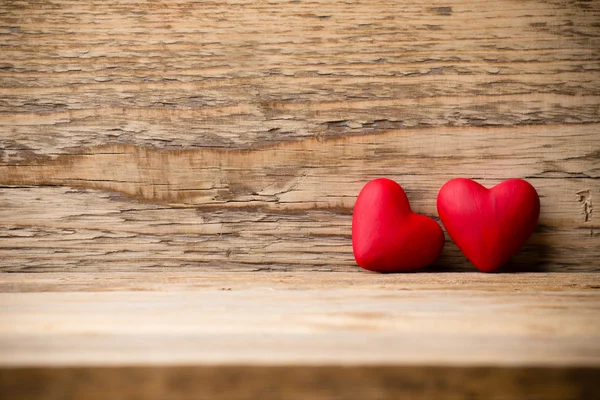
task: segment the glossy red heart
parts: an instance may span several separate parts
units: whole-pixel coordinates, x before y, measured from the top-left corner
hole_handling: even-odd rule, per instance
[[[437,199],[438,213],[443,224],[451,238],[470,261],[480,270],[486,272],[494,271],[507,262],[526,242],[533,232],[538,222],[540,207],[539,197],[534,187],[523,179],[510,179],[488,189],[473,180],[462,178],[449,180],[440,190]]]
[[[444,234],[438,223],[432,219],[412,212],[406,194],[400,185],[390,179],[380,178],[367,183],[358,195],[354,209],[352,223],[352,241],[354,256],[358,265],[367,270],[382,272],[395,272],[415,270],[433,263],[441,253],[444,245]]]

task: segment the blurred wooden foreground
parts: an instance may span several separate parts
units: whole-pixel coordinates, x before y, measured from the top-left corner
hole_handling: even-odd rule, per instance
[[[538,273],[514,274],[450,273],[383,274],[352,272],[238,272],[209,270],[196,272],[128,273],[10,273],[0,280],[0,398],[59,400],[64,399],[341,399],[479,399],[494,400],[533,399],[556,400],[597,398],[600,372],[600,281],[598,273]]]

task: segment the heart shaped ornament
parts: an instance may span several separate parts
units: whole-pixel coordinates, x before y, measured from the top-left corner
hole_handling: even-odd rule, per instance
[[[521,179],[509,179],[489,189],[472,180],[463,178],[449,180],[440,190],[437,199],[437,207],[440,218],[449,235],[469,260],[482,272],[491,272],[499,268],[521,249],[533,232],[538,222],[540,210],[540,202],[538,194],[532,185]]]
[[[381,178],[368,182],[362,189],[358,196],[354,209],[352,223],[352,241],[354,256],[358,265],[367,270],[382,272],[396,272],[416,270],[432,263],[437,259],[443,248],[445,239],[444,234],[439,224],[432,219],[415,213],[411,210],[407,196],[399,184],[389,179]]]

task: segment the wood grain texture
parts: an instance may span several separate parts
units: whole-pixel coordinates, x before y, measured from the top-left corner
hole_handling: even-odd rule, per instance
[[[58,0],[25,2],[8,0],[0,4],[0,271],[113,271],[207,267],[347,270],[356,268],[350,246],[350,219],[355,196],[366,181],[383,175],[403,184],[416,211],[435,217],[436,191],[450,178],[465,175],[488,185],[513,177],[527,178],[541,194],[542,210],[539,230],[505,270],[598,271],[600,235],[594,204],[600,192],[600,1],[466,1],[434,2],[369,0],[344,2],[312,1],[154,1],[98,2]],[[435,269],[474,270],[450,241]]]
[[[363,272],[267,272],[189,271],[185,272],[93,274],[85,273],[17,273],[0,275],[0,394],[7,398],[34,399],[106,398],[125,399],[252,398],[385,399],[389,398],[442,399],[592,399],[598,396],[597,380],[600,375],[600,273],[548,273],[508,274],[453,273],[388,275]]]

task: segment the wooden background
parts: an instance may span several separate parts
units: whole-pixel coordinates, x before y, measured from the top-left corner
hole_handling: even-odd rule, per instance
[[[275,269],[356,270],[350,243],[352,207],[359,189],[370,179],[386,175],[403,185],[415,210],[436,218],[436,192],[446,180],[461,176],[473,178],[489,186],[511,177],[525,178],[537,188],[543,204],[539,230],[506,270],[597,271],[600,257],[600,225],[593,209],[600,190],[600,1],[322,1],[125,1],[113,2],[4,0],[0,6],[0,271],[114,271],[223,268],[246,270]],[[475,270],[450,241],[434,270]]]
[[[0,398],[37,399],[115,398],[182,399],[253,398],[324,399],[597,399],[600,370],[600,219],[597,209],[600,196],[600,0],[515,1],[315,0],[270,1],[112,0],[0,0]],[[406,190],[414,210],[435,218],[437,190],[451,177],[469,177],[489,186],[509,178],[526,178],[540,193],[542,208],[538,230],[503,271],[527,271],[522,274],[482,274],[470,265],[450,241],[430,274],[378,274],[363,272],[354,262],[351,246],[351,216],[356,195],[366,182],[381,175],[397,180]]]

